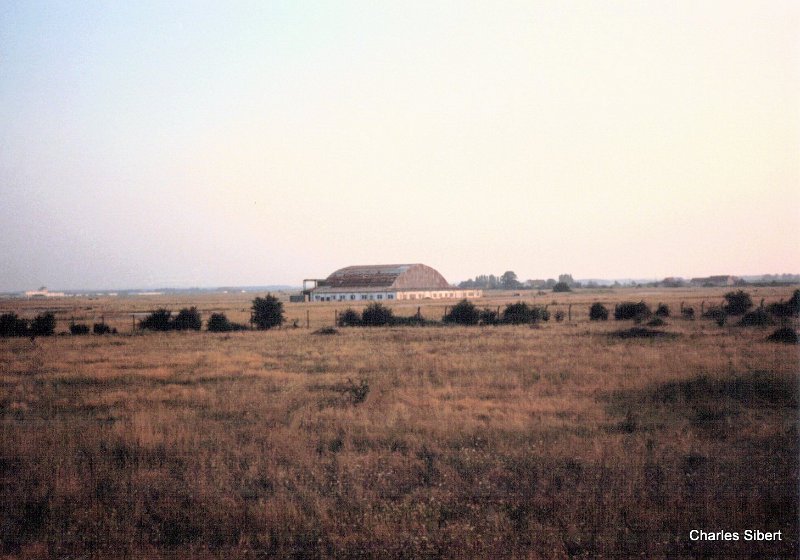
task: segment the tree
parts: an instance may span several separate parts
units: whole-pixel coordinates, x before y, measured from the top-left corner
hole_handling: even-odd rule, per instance
[[[509,270],[504,273],[501,277],[500,282],[503,289],[518,289],[521,285],[515,272]]]
[[[447,313],[443,319],[445,323],[455,323],[465,325],[473,325],[477,324],[480,318],[480,313],[474,304],[465,299],[453,306],[451,310]]]
[[[571,286],[575,284],[575,282],[571,274],[560,274],[558,278],[558,282],[562,282],[567,284],[567,285]]]
[[[555,292],[570,292],[572,291],[569,284],[565,282],[561,281],[559,281],[552,287],[552,291]]]
[[[252,302],[253,321],[257,328],[261,330],[266,330],[281,325],[285,319],[283,315],[283,305],[278,298],[268,293],[265,298],[256,297]]]

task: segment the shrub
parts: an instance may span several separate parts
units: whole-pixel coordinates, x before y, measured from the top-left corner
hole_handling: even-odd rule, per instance
[[[668,306],[668,305],[659,303],[661,304],[658,305],[656,312],[655,310],[655,315],[658,317],[665,318],[670,316],[670,310]]]
[[[541,321],[548,321],[550,317],[550,313],[545,307],[537,306],[530,306],[524,302],[520,302],[507,305],[503,312],[502,318],[502,322],[506,324],[520,324],[535,323]]]
[[[666,322],[660,317],[656,316],[651,320],[647,322],[647,326],[662,326],[666,325]]]
[[[761,308],[759,308],[753,311],[745,313],[740,322],[740,326],[765,326],[772,325],[773,321],[767,311]]]
[[[94,334],[99,335],[111,334],[112,330],[109,326],[104,323],[93,323],[93,330]]]
[[[27,320],[20,318],[15,313],[7,313],[0,316],[0,337],[19,337],[28,335],[28,324]]]
[[[562,282],[558,282],[553,286],[552,291],[555,292],[570,292],[572,291],[570,285],[566,282],[560,281]]]
[[[485,308],[479,312],[479,324],[484,325],[496,325],[500,323],[498,312],[487,308]]]
[[[90,332],[90,327],[85,324],[71,324],[70,327],[70,333],[73,335],[88,335]]]
[[[643,301],[638,303],[628,302],[619,303],[615,308],[614,316],[616,320],[630,320],[628,319],[641,320],[649,317],[652,313],[649,307]]]
[[[366,326],[383,326],[391,324],[394,318],[393,313],[391,309],[377,302],[369,305],[363,310],[361,320],[362,324]]]
[[[800,314],[800,290],[795,290],[792,297],[786,302],[771,303],[766,309],[773,315],[778,318],[784,318],[795,317]]]
[[[54,314],[51,312],[47,312],[36,316],[30,325],[29,332],[30,336],[51,336],[55,333],[56,320]]]
[[[454,323],[464,325],[474,325],[478,323],[480,319],[480,313],[474,304],[465,299],[464,299],[450,309],[449,313],[446,314],[443,320],[446,323]]]
[[[776,342],[791,344],[798,344],[798,336],[796,332],[793,328],[788,327],[784,327],[776,330],[772,334],[767,337],[767,341]]]
[[[258,297],[253,300],[252,308],[253,314],[253,322],[258,329],[265,330],[281,325],[284,321],[282,302],[276,297],[268,293],[264,298]]]
[[[727,303],[725,310],[728,315],[742,315],[753,306],[752,300],[748,294],[742,290],[727,293],[724,297]]]
[[[180,331],[187,330],[191,330],[200,331],[202,322],[200,314],[195,306],[190,308],[182,308],[174,319],[173,318],[172,325],[173,329]]]
[[[361,325],[361,320],[360,315],[356,311],[351,308],[347,308],[343,313],[339,314],[338,319],[338,326],[343,327],[353,326],[357,326]]]
[[[317,335],[335,335],[339,332],[336,328],[328,326],[319,329],[313,332],[312,334]]]
[[[160,308],[149,315],[139,323],[139,327],[144,330],[162,331],[168,331],[172,329],[171,316],[171,311],[164,308]],[[97,330],[99,324],[95,324],[95,334],[103,334],[105,333],[98,333]]]
[[[590,307],[589,314],[590,320],[595,321],[600,320],[604,321],[608,319],[609,313],[607,308],[600,303],[596,302]]]
[[[681,313],[682,315],[685,319],[694,320],[695,312],[693,307],[685,307],[681,309]]]
[[[558,322],[562,322],[565,317],[565,312],[562,310],[558,310],[554,315],[555,320]]]
[[[228,332],[234,330],[234,325],[229,321],[224,313],[212,313],[208,319],[207,328],[208,332]]]
[[[522,324],[529,323],[531,314],[530,308],[525,302],[520,302],[518,303],[508,304],[503,311],[502,318],[502,322],[506,324]]]

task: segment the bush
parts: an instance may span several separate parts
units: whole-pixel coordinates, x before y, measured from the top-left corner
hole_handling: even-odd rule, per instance
[[[666,322],[660,317],[656,316],[651,320],[647,322],[647,326],[655,327],[656,326],[662,326],[666,325]]]
[[[508,304],[502,314],[502,322],[506,324],[524,324],[530,322],[530,308],[525,302],[520,302],[518,303]]]
[[[366,326],[383,326],[391,324],[394,318],[392,310],[379,303],[373,303],[363,310],[361,320],[362,324]]]
[[[474,325],[478,323],[480,319],[480,313],[474,304],[465,299],[464,299],[450,309],[449,313],[446,314],[443,320],[446,323],[454,323],[464,325]]]
[[[268,293],[264,298],[255,298],[252,305],[253,317],[253,322],[258,329],[265,330],[281,325],[285,319],[283,315],[283,305],[276,297]]]
[[[212,313],[209,318],[207,324],[207,330],[210,332],[227,332],[231,331],[231,324],[224,313]]]
[[[70,327],[70,333],[73,335],[87,335],[90,333],[90,329],[88,325],[84,324],[71,324]]]
[[[343,327],[353,326],[357,326],[361,325],[361,318],[358,312],[357,312],[351,308],[347,308],[343,313],[339,314],[338,319],[338,326]]]
[[[595,302],[590,308],[589,312],[589,316],[590,320],[595,321],[600,320],[604,321],[608,319],[609,313],[607,308],[600,303]]]
[[[55,333],[56,320],[54,314],[51,312],[46,312],[35,317],[30,326],[29,331],[29,335],[34,336],[51,336]]]
[[[628,319],[641,320],[650,317],[652,313],[649,307],[643,301],[638,303],[628,302],[619,303],[615,308],[614,316],[615,320],[630,320]]]
[[[93,323],[93,330],[94,334],[99,335],[111,334],[112,330],[109,326],[104,323]]]
[[[795,290],[791,299],[786,302],[773,303],[767,306],[767,310],[773,315],[778,318],[784,319],[782,318],[797,317],[800,313],[800,290]]]
[[[791,344],[798,344],[798,336],[796,332],[793,328],[788,327],[784,327],[776,330],[772,334],[767,337],[767,341],[776,342]]]
[[[139,323],[139,327],[144,330],[162,331],[168,331],[172,329],[171,316],[171,311],[164,308],[160,308],[149,315]],[[96,332],[99,324],[95,324],[95,334],[104,334]]]
[[[724,297],[727,303],[725,310],[728,315],[742,315],[753,306],[752,300],[748,294],[742,290],[727,293]]]
[[[558,282],[553,286],[552,291],[555,292],[570,292],[572,291],[570,285],[566,282],[560,281],[562,282]]]
[[[554,315],[555,320],[558,322],[562,322],[565,317],[566,313],[562,310],[558,310]]]
[[[670,316],[670,310],[667,304],[659,304],[655,313],[656,317],[666,318]]]
[[[20,318],[15,313],[7,313],[0,316],[0,337],[19,337],[28,335],[28,324],[27,320]]]
[[[200,314],[195,306],[190,308],[184,308],[180,310],[177,316],[173,319],[172,324],[173,329],[178,331],[189,330],[200,331],[202,323]]]
[[[765,326],[772,325],[773,321],[767,311],[761,308],[759,308],[753,311],[745,313],[740,322],[740,326]]]
[[[548,321],[550,317],[550,313],[546,308],[539,306],[530,306],[524,302],[520,302],[507,305],[503,312],[502,318],[502,322],[506,324],[520,324],[535,323],[541,321]]]
[[[328,326],[319,329],[313,332],[312,334],[317,335],[334,335],[338,334],[338,330],[337,329],[333,327]]]
[[[484,325],[496,325],[500,323],[498,312],[487,308],[480,311],[479,318],[479,324]]]

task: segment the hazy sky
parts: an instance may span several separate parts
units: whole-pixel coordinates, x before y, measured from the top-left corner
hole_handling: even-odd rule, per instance
[[[800,266],[800,9],[795,1],[545,2],[341,2],[38,2],[0,2],[0,290],[188,286],[296,283],[353,264],[422,262],[440,270],[449,281],[513,269],[522,280],[572,273],[575,278],[799,272]]]

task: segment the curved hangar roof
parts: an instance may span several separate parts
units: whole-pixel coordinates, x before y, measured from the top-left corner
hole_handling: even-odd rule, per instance
[[[387,265],[350,266],[334,271],[319,287],[324,290],[329,288],[342,289],[382,288],[387,290],[442,289],[447,289],[451,287],[443,276],[436,270],[423,264],[395,264]]]

